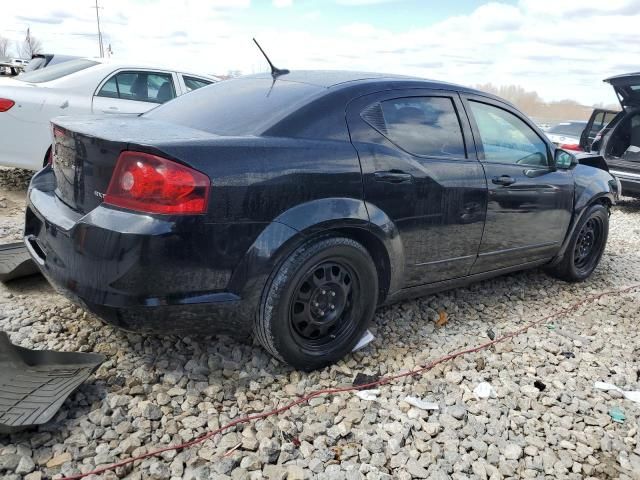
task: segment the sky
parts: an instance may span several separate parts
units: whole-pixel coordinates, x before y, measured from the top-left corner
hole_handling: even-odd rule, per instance
[[[640,71],[640,0],[524,0],[502,1],[456,0],[196,0],[100,0],[100,15],[105,44],[111,44],[114,59],[140,61],[149,65],[168,66],[196,73],[221,74],[237,69],[246,74],[265,71],[267,65],[250,39],[255,36],[277,66],[290,69],[343,69],[406,74],[472,86],[480,84],[517,85],[538,92],[546,101],[572,99],[587,105],[617,103],[612,88],[601,81],[611,75]],[[0,23],[0,35],[15,41],[23,39],[27,28],[41,41],[46,52],[85,56],[98,56],[95,0],[22,0],[4,2]]]

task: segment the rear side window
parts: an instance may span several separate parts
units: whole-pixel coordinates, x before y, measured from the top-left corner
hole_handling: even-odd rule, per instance
[[[187,76],[183,76],[183,78],[187,92],[193,91],[213,83],[213,82],[199,78],[191,77]]]
[[[394,143],[411,154],[422,156],[457,157],[466,157],[464,141],[459,119],[452,99],[447,97],[408,97],[389,100],[380,103],[384,120],[384,134]]]
[[[175,97],[175,90],[173,82],[172,75],[167,73],[133,71],[131,72],[122,72],[118,73],[109,79],[98,92],[97,96],[155,103],[163,103]]]

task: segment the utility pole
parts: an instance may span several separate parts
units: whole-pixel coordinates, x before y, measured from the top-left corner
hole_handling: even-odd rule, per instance
[[[103,8],[98,6],[98,0],[95,0],[95,7],[90,7],[96,9],[97,26],[98,30],[98,38],[99,46],[100,58],[104,58],[104,50],[102,36],[100,27],[99,10],[101,8]]]

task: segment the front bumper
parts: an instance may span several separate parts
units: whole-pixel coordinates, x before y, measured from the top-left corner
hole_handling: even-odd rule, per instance
[[[33,182],[28,194],[24,238],[27,249],[43,274],[57,291],[96,314],[104,320],[125,329],[142,332],[171,333],[245,333],[250,329],[256,306],[227,290],[233,267],[232,262],[225,263],[212,240],[220,226],[210,225],[198,218],[174,217],[161,218],[99,206],[87,214],[82,214],[70,208],[56,196],[53,190],[33,188]]]

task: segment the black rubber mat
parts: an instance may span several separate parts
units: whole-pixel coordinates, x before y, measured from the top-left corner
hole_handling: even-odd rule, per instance
[[[45,423],[53,417],[69,395],[89,377],[106,358],[100,354],[29,350],[12,344],[5,332],[0,332],[0,434],[10,433]]]
[[[31,258],[26,247],[22,242],[0,245],[0,281],[4,282],[15,279],[32,275],[39,273],[39,269],[35,263]]]

